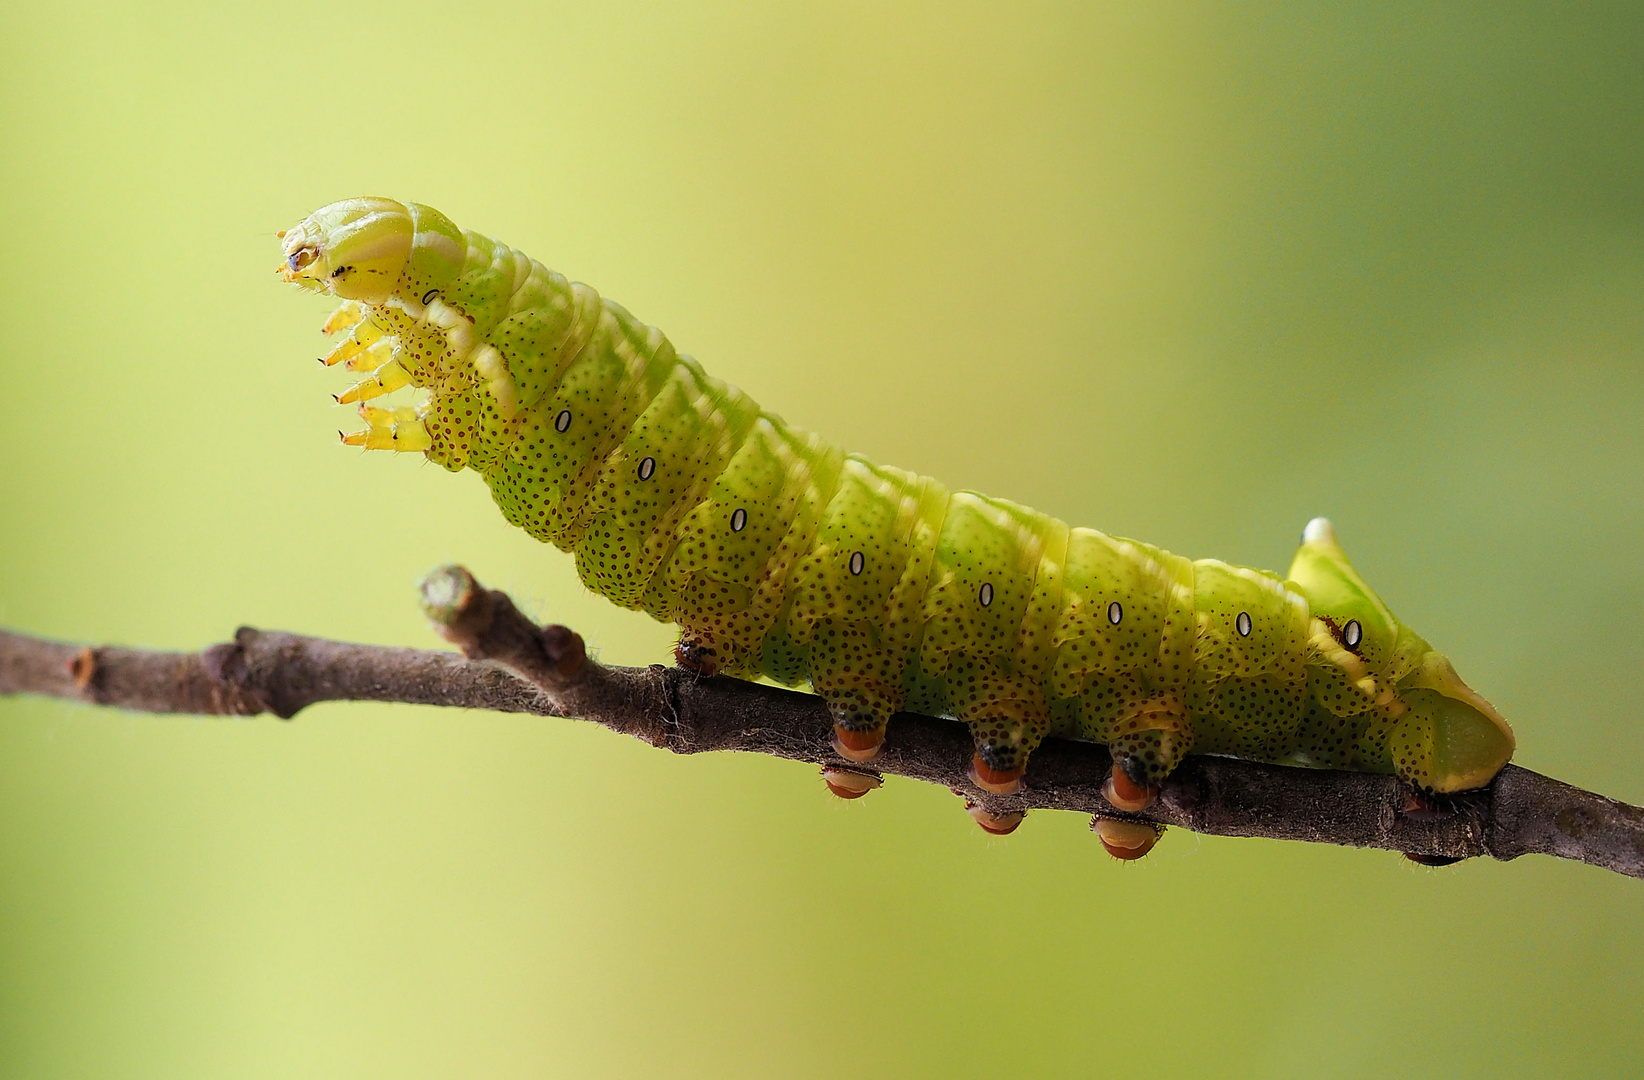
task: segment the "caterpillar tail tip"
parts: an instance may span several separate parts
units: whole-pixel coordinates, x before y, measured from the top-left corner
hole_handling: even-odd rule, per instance
[[[978,788],[993,794],[1008,795],[1017,793],[1021,788],[1025,765],[1006,770],[993,769],[979,754],[974,754],[969,776]]]
[[[1327,518],[1320,516],[1309,520],[1303,529],[1302,540],[1303,544],[1326,544],[1339,546],[1339,539],[1331,521]]]
[[[1123,861],[1135,860],[1146,856],[1154,847],[1162,834],[1162,828],[1153,824],[1098,816],[1093,819],[1091,827],[1110,856]]]

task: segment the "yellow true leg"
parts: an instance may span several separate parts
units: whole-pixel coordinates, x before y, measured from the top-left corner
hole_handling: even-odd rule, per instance
[[[367,309],[357,301],[345,300],[328,318],[321,331],[328,336],[353,327],[366,317]]]
[[[358,382],[336,398],[339,404],[347,404],[379,397],[410,384],[410,376],[396,360],[390,360],[376,369],[371,376]]]
[[[326,366],[333,366],[340,362],[346,361],[364,351],[385,336],[386,330],[374,320],[368,318],[355,325],[349,336],[332,349],[321,361]]]
[[[369,426],[365,430],[339,434],[344,445],[358,446],[368,449],[390,450],[404,452],[425,452],[433,443],[415,408],[408,407],[385,409],[362,405],[359,413]]]
[[[345,370],[353,371],[373,371],[393,359],[395,338],[385,337],[372,342],[370,346],[350,357],[344,363]]]

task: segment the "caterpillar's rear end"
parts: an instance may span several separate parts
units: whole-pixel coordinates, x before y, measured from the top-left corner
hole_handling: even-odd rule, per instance
[[[1049,732],[1107,743],[1116,758],[1107,796],[1118,810],[1143,810],[1189,748],[1273,761],[1390,772],[1433,792],[1486,784],[1512,754],[1511,730],[1423,640],[1397,622],[1351,568],[1326,523],[1312,525],[1288,579],[1207,560],[1195,562],[858,458],[788,426],[675,351],[662,333],[509,247],[457,227],[427,206],[358,198],[325,207],[285,234],[285,280],[344,299],[325,329],[348,334],[324,361],[368,373],[338,401],[358,402],[367,426],[343,441],[368,448],[419,452],[449,468],[479,470],[509,522],[574,554],[583,582],[614,601],[681,625],[680,662],[700,672],[810,682],[834,714],[836,750],[852,764],[874,758],[892,714],[904,708],[958,716],[976,735],[973,777],[982,789],[1007,794],[1020,786],[1030,752]],[[1123,858],[1145,853],[1158,834],[1151,827],[1113,817],[1099,827],[1105,845]],[[417,407],[376,408],[368,402],[408,384],[429,391]],[[865,775],[842,763],[829,785],[850,798],[869,790]],[[1009,831],[1021,817],[974,810],[984,829]]]

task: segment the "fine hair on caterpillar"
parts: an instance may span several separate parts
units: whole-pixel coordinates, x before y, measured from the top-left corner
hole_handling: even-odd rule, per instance
[[[682,628],[676,659],[694,672],[807,684],[828,703],[842,765],[828,781],[834,793],[857,798],[873,787],[847,766],[874,759],[898,710],[950,715],[967,723],[975,739],[972,779],[984,790],[1008,794],[1024,783],[1033,749],[1049,734],[1107,744],[1115,759],[1106,797],[1118,811],[1143,810],[1189,750],[1285,764],[1393,773],[1419,790],[1441,794],[1482,787],[1508,762],[1515,744],[1509,726],[1420,635],[1396,619],[1350,564],[1329,521],[1310,521],[1287,575],[1186,558],[863,459],[793,427],[675,351],[667,338],[592,290],[419,204],[365,197],[329,204],[284,233],[283,279],[343,301],[324,329],[343,338],[324,360],[364,375],[337,400],[358,405],[365,427],[342,437],[351,446],[419,453],[451,470],[479,471],[508,522],[573,554],[583,583],[611,600]],[[1132,859],[1151,849],[1158,832],[1115,822],[1100,834],[1108,851]],[[409,385],[427,392],[419,404],[383,408],[368,403]],[[1007,833],[1017,822],[979,810],[982,827]]]

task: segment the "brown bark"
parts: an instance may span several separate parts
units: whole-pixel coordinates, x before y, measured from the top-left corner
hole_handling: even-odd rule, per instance
[[[1644,811],[1511,765],[1487,788],[1433,805],[1388,776],[1282,767],[1225,758],[1191,755],[1166,783],[1157,806],[1140,815],[1117,814],[1101,796],[1111,760],[1102,746],[1051,738],[1034,753],[1025,789],[1013,797],[984,794],[967,777],[973,747],[967,730],[956,721],[906,714],[894,718],[883,752],[868,768],[845,762],[831,750],[831,722],[820,700],[812,695],[725,678],[702,679],[677,668],[607,667],[587,657],[581,638],[563,626],[538,627],[520,613],[505,594],[485,589],[459,567],[433,572],[423,584],[425,610],[462,654],[352,644],[248,628],[198,653],[169,653],[57,643],[0,630],[0,694],[39,694],[146,712],[239,715],[267,712],[288,719],[312,702],[334,700],[396,701],[587,719],[678,753],[726,750],[758,752],[866,773],[897,775],[940,784],[998,814],[1031,809],[1071,810],[1109,817],[1131,817],[1217,835],[1254,836],[1392,849],[1436,860],[1544,853],[1644,878]]]

